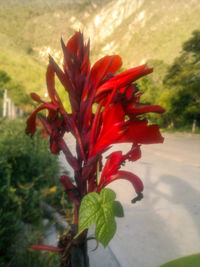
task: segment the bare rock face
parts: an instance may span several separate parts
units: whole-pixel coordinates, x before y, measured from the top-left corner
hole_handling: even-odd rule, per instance
[[[0,0],[0,34],[8,34],[10,39],[21,46],[27,47],[31,47],[31,51],[36,55],[40,61],[48,62],[48,54],[52,55],[58,63],[62,64],[61,60],[62,56],[59,40],[61,36],[66,40],[77,30],[83,31],[86,38],[90,38],[92,51],[91,58],[93,62],[104,55],[109,54],[120,54],[123,58],[126,67],[144,63],[150,59],[160,59],[170,64],[176,56],[177,57],[183,42],[190,38],[192,31],[200,28],[200,0],[194,0],[189,1],[181,0],[177,1],[169,0],[60,0],[56,1],[50,0],[37,0],[33,1],[17,0],[9,0],[11,1]]]
[[[119,0],[117,1],[113,1],[104,6],[100,9],[97,10],[96,14],[92,17],[90,22],[84,27],[83,27],[87,34],[92,39],[94,43],[99,41],[99,40],[103,41],[104,40],[108,37],[112,35],[117,28],[140,7],[144,1],[145,0]],[[104,50],[106,50],[105,47]]]

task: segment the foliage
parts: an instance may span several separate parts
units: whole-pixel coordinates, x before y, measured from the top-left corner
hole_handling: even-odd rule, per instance
[[[143,78],[138,81],[138,85],[139,89],[143,92],[141,99],[144,103],[160,104],[167,112],[168,109],[169,101],[167,101],[168,97],[167,91],[165,87],[163,85],[163,80],[167,72],[168,66],[166,63],[161,60],[156,59],[152,59],[147,61],[148,66],[153,68],[153,73],[150,75]],[[161,116],[157,116],[156,114],[152,113],[145,115],[150,121],[152,123],[157,123],[162,126],[165,126],[165,122],[166,112],[165,113]]]
[[[200,31],[194,31],[192,36],[190,39],[183,43],[183,48],[179,57],[176,58],[172,64],[168,66],[163,62],[159,60],[151,60],[147,62],[149,66],[154,67],[154,72],[151,76],[145,77],[139,82],[139,88],[145,93],[142,97],[142,100],[147,103],[151,102],[161,105],[166,111],[161,118],[152,114],[148,115],[148,117],[152,123],[159,123],[163,128],[170,127],[177,129],[190,128],[191,131],[194,120],[196,121],[196,126],[200,126],[200,50],[199,46],[200,40]]]
[[[46,231],[44,226],[41,222],[37,224],[28,224],[20,223],[20,226],[15,236],[13,236],[14,239],[9,248],[10,253],[11,253],[7,259],[0,257],[0,262],[1,266],[14,267],[35,267],[54,266],[58,266],[60,258],[58,254],[46,252],[42,254],[37,251],[30,249],[29,246],[37,242],[43,242],[42,238],[41,231]]]
[[[20,84],[16,82],[14,82],[11,78],[5,71],[1,70],[0,71],[0,107],[2,110],[3,94],[3,93],[6,88],[8,96],[10,98],[11,98],[15,105],[22,107],[26,105],[26,106],[31,104],[32,100],[31,102],[30,99],[28,95],[25,91],[24,87]]]
[[[2,75],[0,75],[0,83],[4,83],[1,89],[2,90],[6,88],[11,92],[9,92],[10,96],[15,103],[15,104],[20,105],[26,104],[31,102],[27,97],[32,91],[39,92],[44,92],[44,67],[29,55],[26,54],[21,48],[17,47],[16,43],[14,43],[7,38],[7,36],[3,35],[2,36],[0,32],[0,70],[4,72],[11,79],[5,83],[5,81],[2,82]]]
[[[200,259],[200,254],[195,254],[191,255],[179,258],[164,264],[160,265],[160,267],[190,267],[188,266],[195,267],[199,267]]]
[[[26,136],[24,132],[24,121],[1,121],[0,136],[0,178],[0,200],[1,204],[0,213],[0,256],[1,254],[0,262],[9,262],[16,258],[16,248],[21,247],[16,236],[19,231],[23,232],[24,226],[31,224],[39,223],[42,215],[42,211],[39,205],[39,200],[44,200],[53,205],[59,207],[62,190],[59,185],[59,181],[57,177],[58,169],[58,164],[55,157],[47,152],[47,144],[48,140],[40,138],[39,133],[31,139]],[[27,254],[22,250],[24,254],[23,258]],[[29,238],[29,242],[34,241]],[[24,266],[19,264],[18,266]]]
[[[167,86],[170,95],[169,99],[170,99],[169,111],[168,112],[176,127],[186,124],[192,124],[195,119],[198,125],[200,124],[200,51],[199,47],[200,39],[200,31],[194,31],[192,37],[187,41],[183,45],[183,49],[180,56],[174,60],[173,64],[171,65],[165,78],[164,79],[164,85]]]
[[[105,247],[113,237],[116,231],[116,227],[115,216],[119,217],[123,217],[123,209],[119,201],[115,201],[116,196],[115,192],[110,189],[104,189],[98,194],[94,192],[87,194],[83,199],[81,203],[79,214],[79,232],[91,227],[95,222],[96,224],[95,236],[98,241],[102,243]]]

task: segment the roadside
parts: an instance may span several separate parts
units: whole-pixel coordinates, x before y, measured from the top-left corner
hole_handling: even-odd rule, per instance
[[[140,202],[134,205],[130,202],[134,195],[134,190],[127,181],[118,181],[109,186],[116,191],[118,200],[122,203],[125,213],[125,217],[117,220],[117,233],[106,249],[100,247],[94,252],[90,251],[91,267],[110,266],[133,267],[155,267],[174,258],[179,257],[198,252],[200,251],[200,205],[199,201],[200,191],[200,135],[177,133],[173,134],[164,132],[165,140],[164,144],[148,145],[142,147],[142,158],[133,164],[129,162],[122,168],[133,172],[141,178],[144,184],[145,189],[144,194],[144,199]],[[129,144],[124,144],[115,148],[121,149],[125,152]],[[61,156],[60,160],[67,170],[69,170]],[[93,249],[96,245],[92,243],[88,245]],[[73,142],[70,142],[70,147],[73,151]]]

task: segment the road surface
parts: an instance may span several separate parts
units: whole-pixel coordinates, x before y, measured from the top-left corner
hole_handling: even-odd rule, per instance
[[[155,267],[174,258],[194,253],[200,252],[200,136],[185,134],[164,134],[165,138],[164,144],[148,145],[142,146],[142,158],[134,163],[129,162],[122,168],[131,171],[136,174],[142,179],[145,188],[144,193],[144,200],[135,204],[131,204],[131,199],[135,196],[133,188],[129,182],[121,180],[113,183],[110,187],[116,191],[118,200],[122,203],[125,213],[125,218],[117,219],[117,232],[104,255],[102,247],[95,252],[91,252],[91,267],[110,266],[133,267]],[[125,152],[129,145],[123,144],[120,148]],[[97,260],[95,263],[95,256]],[[107,259],[107,266],[105,262]]]

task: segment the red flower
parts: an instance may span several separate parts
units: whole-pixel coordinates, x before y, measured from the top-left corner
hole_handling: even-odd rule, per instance
[[[120,170],[121,166],[126,160],[135,161],[141,157],[140,145],[145,144],[159,143],[164,142],[157,125],[148,125],[148,121],[141,118],[140,115],[149,112],[154,112],[161,113],[165,111],[159,106],[151,105],[147,105],[139,103],[141,94],[134,83],[139,78],[152,72],[153,70],[148,68],[144,65],[127,70],[117,75],[114,74],[122,67],[122,59],[117,55],[104,57],[98,61],[90,69],[89,52],[89,42],[84,45],[83,34],[78,31],[69,41],[66,46],[61,39],[62,48],[64,54],[63,69],[62,71],[51,56],[46,76],[48,92],[50,98],[50,102],[44,102],[37,94],[30,94],[33,99],[41,104],[31,115],[27,121],[27,133],[33,135],[36,129],[36,117],[39,112],[44,109],[48,109],[48,114],[46,118],[41,115],[38,116],[46,130],[44,131],[50,135],[50,148],[53,153],[58,153],[62,150],[68,162],[74,170],[75,185],[73,184],[67,176],[61,176],[61,182],[72,201],[78,206],[82,197],[89,192],[94,191],[100,191],[104,186],[117,179],[126,179],[131,182],[137,194],[140,194],[143,190],[143,185],[139,177],[129,172]],[[104,168],[102,168],[102,155],[113,143],[122,143],[127,141],[133,145],[130,151],[124,155],[119,151],[112,153],[108,158]],[[64,108],[61,100],[55,88],[54,78],[55,73],[68,94],[71,106],[72,113],[67,113]],[[65,132],[71,132],[76,140],[77,157],[73,156],[68,147],[64,139]],[[92,110],[95,103],[98,106],[95,115]],[[98,172],[102,170],[100,181],[97,180]]]

